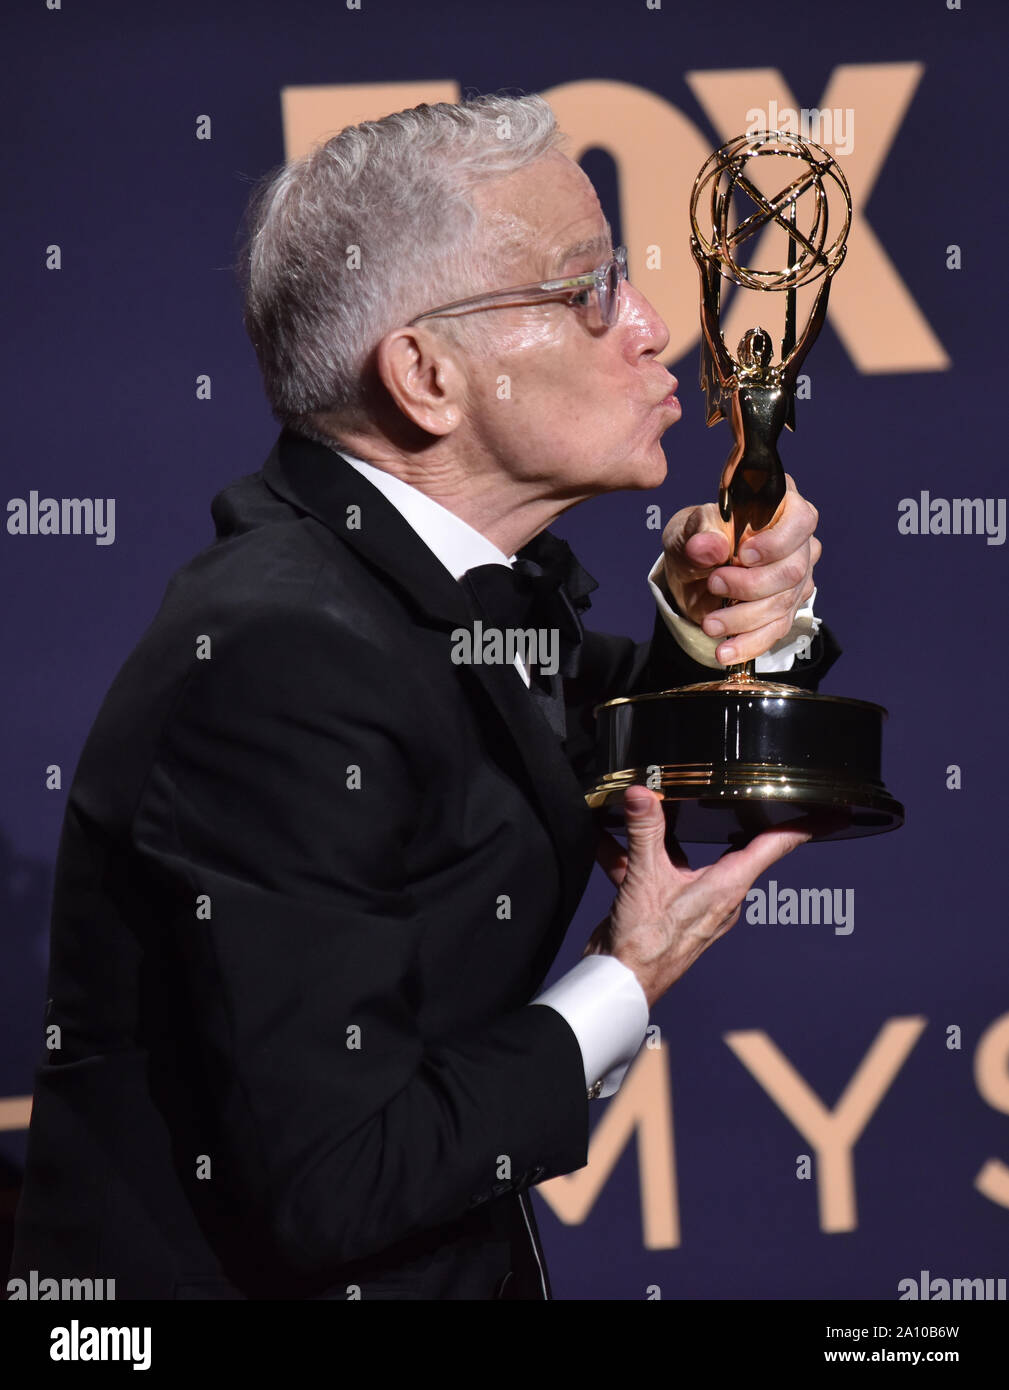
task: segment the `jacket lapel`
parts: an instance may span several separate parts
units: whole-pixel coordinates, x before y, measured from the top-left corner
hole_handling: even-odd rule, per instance
[[[314,516],[366,559],[400,595],[422,623],[447,631],[472,625],[475,614],[466,593],[385,496],[359,472],[326,447],[285,428],[264,466],[263,477],[273,492],[302,511]],[[517,672],[510,665],[474,664],[467,669],[484,691],[498,717],[499,732],[513,744],[526,771],[531,789],[557,850],[562,888],[558,933],[566,929],[582,895],[594,858],[594,823],[577,780],[557,738],[534,703]],[[351,507],[360,508],[361,525],[356,529],[347,525]]]

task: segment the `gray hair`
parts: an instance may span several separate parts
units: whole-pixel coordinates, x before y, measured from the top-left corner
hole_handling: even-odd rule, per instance
[[[436,305],[501,287],[492,278],[517,224],[505,218],[492,227],[483,223],[469,195],[478,184],[514,172],[552,151],[563,139],[548,103],[541,97],[480,96],[458,103],[425,104],[348,128],[268,178],[251,199],[245,266],[245,326],[257,354],[272,412],[283,423],[315,434],[310,417],[317,412],[338,412],[351,418],[367,412],[373,351],[384,334]],[[463,320],[436,320],[458,334],[468,332]]]

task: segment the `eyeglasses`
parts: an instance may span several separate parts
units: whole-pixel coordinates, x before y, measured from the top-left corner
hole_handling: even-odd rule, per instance
[[[621,283],[627,279],[626,247],[621,246],[614,251],[612,259],[596,270],[572,277],[549,280],[538,284],[516,287],[455,301],[417,315],[407,326],[411,326],[426,318],[474,312],[489,307],[539,302],[561,298],[574,307],[588,307],[595,292],[603,325],[610,327],[616,322],[619,311]]]

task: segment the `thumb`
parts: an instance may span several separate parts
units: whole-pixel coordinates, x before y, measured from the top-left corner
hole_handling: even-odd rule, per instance
[[[664,848],[665,832],[665,818],[662,799],[646,787],[635,784],[626,789],[623,802],[626,820],[626,829],[628,845],[628,866],[642,858],[649,859]]]
[[[716,524],[708,517],[701,515],[692,531],[685,536],[684,545],[684,552],[692,567],[698,571],[712,569],[725,564],[729,561],[731,553],[731,544],[720,518]]]
[[[727,525],[722,519],[715,504],[706,503],[683,509],[671,519],[663,538],[668,568],[672,568],[682,582],[687,583],[705,578],[710,570],[728,562],[731,552],[731,542]]]

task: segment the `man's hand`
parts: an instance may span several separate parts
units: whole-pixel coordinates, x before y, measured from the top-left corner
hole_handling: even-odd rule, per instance
[[[815,508],[800,496],[790,475],[786,475],[786,493],[780,515],[774,524],[743,542],[739,565],[729,565],[730,551],[729,527],[722,521],[714,502],[684,509],[672,516],[663,533],[666,582],[680,612],[712,637],[723,639],[714,654],[722,665],[742,663],[763,654],[790,632],[797,611],[814,592],[813,569],[823,549],[813,533],[819,516]],[[723,596],[737,601],[731,607],[721,608]]]
[[[651,1007],[714,941],[737,922],[745,896],[757,877],[779,859],[811,837],[802,830],[773,830],[760,833],[744,849],[724,854],[715,864],[690,870],[681,854],[672,860],[664,847],[665,821],[661,799],[645,787],[633,785],[625,793],[628,844],[626,849],[605,831],[600,839],[599,860],[619,891],[609,915],[597,928],[582,955],[611,954],[635,972]]]

